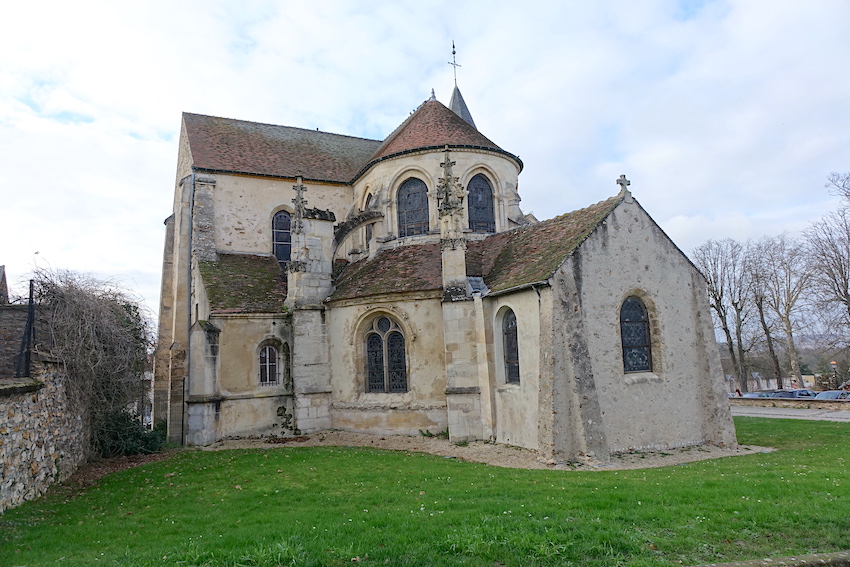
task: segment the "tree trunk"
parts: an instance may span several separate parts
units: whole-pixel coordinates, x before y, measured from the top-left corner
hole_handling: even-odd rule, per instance
[[[782,380],[782,375],[780,363],[774,347],[772,336],[764,315],[763,300],[756,301],[756,304],[758,309],[760,321],[766,339],[769,355],[773,368],[774,377],[776,381],[777,388],[781,389],[783,387]]]

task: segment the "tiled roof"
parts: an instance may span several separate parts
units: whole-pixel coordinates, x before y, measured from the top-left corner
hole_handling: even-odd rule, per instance
[[[293,178],[300,175],[309,180],[349,183],[363,167],[382,143],[378,141],[310,130],[194,114],[184,113],[183,119],[189,141],[194,167],[203,169]]]
[[[538,223],[496,234],[478,242],[470,242],[467,252],[467,272],[469,276],[482,276],[491,291],[501,291],[526,284],[547,280],[566,259],[624,198],[621,194],[600,203]]]
[[[200,261],[199,266],[209,301],[212,314],[245,313],[279,313],[284,311],[284,304],[287,294],[287,282],[286,275],[274,257],[243,254],[220,254],[217,261]]]
[[[364,259],[347,266],[336,283],[336,288],[330,300],[346,299],[396,293],[438,290],[442,288],[442,276],[440,244],[426,244],[424,245],[408,245],[382,251],[372,260]]]
[[[586,208],[569,213],[535,224],[493,235],[481,241],[469,242],[466,254],[468,276],[481,276],[492,293],[528,284],[548,280],[557,269],[623,199],[622,194]],[[382,251],[372,260],[362,260],[346,267],[330,300],[347,299],[393,293],[438,290],[442,289],[440,248],[438,244],[410,245]]]
[[[427,100],[383,142],[372,157],[372,162],[394,155],[418,149],[442,147],[446,145],[489,149],[503,153],[507,153],[469,124],[454,112],[436,100]]]

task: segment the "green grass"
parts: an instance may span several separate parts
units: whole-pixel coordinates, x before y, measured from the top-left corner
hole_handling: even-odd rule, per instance
[[[850,424],[749,418],[736,418],[740,443],[775,446],[779,451],[656,469],[601,472],[532,471],[504,469],[421,454],[353,448],[286,448],[220,452],[182,451],[171,459],[106,477],[98,486],[77,494],[61,489],[1,515],[0,566],[73,565],[188,566],[375,565],[686,565],[850,549],[850,485],[847,467]]]

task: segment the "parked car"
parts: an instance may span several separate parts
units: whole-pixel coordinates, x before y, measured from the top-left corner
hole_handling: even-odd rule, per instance
[[[765,398],[770,397],[774,390],[763,390],[755,392],[747,392],[742,395],[742,397],[747,398]]]
[[[815,393],[811,390],[807,389],[781,389],[783,390],[778,390],[772,393],[769,397],[776,398],[807,398],[812,399],[815,397]]]
[[[815,399],[822,400],[850,400],[850,391],[840,390],[829,390],[818,393],[815,397]]]

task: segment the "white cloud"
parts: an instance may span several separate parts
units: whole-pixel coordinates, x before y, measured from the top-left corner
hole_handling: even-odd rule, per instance
[[[77,270],[129,276],[153,308],[158,298],[164,218],[170,214],[181,111],[190,111],[382,139],[436,88],[438,98],[447,103],[453,85],[450,46],[457,41],[460,87],[481,132],[526,162],[520,182],[524,208],[544,218],[607,198],[618,190],[613,180],[625,172],[637,199],[685,251],[708,238],[745,238],[798,230],[837,204],[822,186],[828,171],[848,171],[847,150],[850,145],[850,78],[842,71],[850,48],[850,5],[843,1],[746,0],[618,2],[534,2],[526,5],[486,2],[291,2],[155,1],[139,4],[96,2],[7,3],[0,10],[5,26],[0,39],[0,141],[6,166],[0,169],[2,255],[13,287],[35,260]]]

